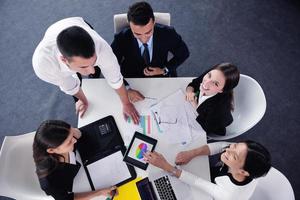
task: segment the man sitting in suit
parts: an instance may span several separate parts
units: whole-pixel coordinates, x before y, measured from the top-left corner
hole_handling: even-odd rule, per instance
[[[189,54],[189,50],[179,34],[175,30],[174,28],[160,24],[156,24],[152,8],[147,2],[138,2],[129,7],[127,17],[130,27],[126,28],[116,35],[111,45],[120,65],[122,75],[126,78],[157,77],[170,77],[168,76],[177,77],[176,68],[188,58]],[[129,89],[128,93],[131,100],[134,101],[142,100],[143,96],[136,90]],[[169,61],[168,59],[168,52],[172,52],[173,56]]]

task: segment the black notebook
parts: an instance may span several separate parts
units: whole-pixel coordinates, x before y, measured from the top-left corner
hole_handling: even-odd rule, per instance
[[[83,127],[79,128],[82,133],[82,137],[78,140],[77,147],[79,153],[90,184],[92,189],[93,190],[101,188],[108,187],[114,185],[119,186],[132,180],[136,178],[136,173],[133,167],[123,162],[123,157],[126,151],[126,148],[113,116],[108,116],[98,120],[87,125]]]

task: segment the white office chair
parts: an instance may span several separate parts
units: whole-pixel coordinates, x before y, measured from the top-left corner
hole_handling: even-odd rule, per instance
[[[0,195],[12,198],[19,200],[53,200],[53,198],[47,195],[41,190],[35,170],[35,165],[33,160],[32,149],[33,140],[35,132],[17,136],[6,136],[3,142],[0,153]]]
[[[127,19],[127,14],[117,14],[115,15],[114,16],[114,33],[118,33],[126,27],[130,26],[129,25]],[[161,24],[170,26],[170,22],[171,18],[170,13],[164,13],[154,12],[155,19],[156,23],[160,23]]]
[[[218,140],[225,140],[233,138],[238,136],[244,133],[250,129],[258,123],[263,117],[266,110],[266,99],[263,91],[261,87],[257,81],[250,77],[246,75],[240,74],[240,80],[238,86],[234,90],[234,112],[232,113],[233,117],[233,121],[226,129],[226,136],[209,136],[209,139]]]
[[[279,171],[276,169],[272,167],[266,176],[258,179],[258,182],[254,192],[250,200],[295,200],[293,189],[290,183],[286,177]]]

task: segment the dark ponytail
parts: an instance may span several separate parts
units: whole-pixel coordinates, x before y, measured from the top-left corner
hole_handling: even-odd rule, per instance
[[[37,130],[34,138],[33,147],[33,155],[34,161],[36,165],[36,172],[39,178],[44,177],[51,173],[57,166],[59,162],[59,158],[64,157],[57,154],[49,154],[47,151],[48,148],[55,148],[61,145],[66,139],[69,135],[71,126],[67,123],[59,120],[48,120],[41,123],[41,124]]]
[[[265,147],[258,143],[250,140],[248,140],[244,142],[247,145],[248,149],[246,158],[245,163],[243,168],[249,173],[251,178],[257,178],[263,176],[267,174],[271,167],[271,156],[269,152]]]
[[[225,84],[223,89],[223,93],[229,93],[230,97],[231,105],[231,109],[233,112],[234,108],[234,103],[233,90],[238,84],[240,77],[240,73],[237,67],[234,65],[230,63],[221,63],[216,65],[210,70],[214,70],[215,69],[220,71],[224,74],[225,80]]]

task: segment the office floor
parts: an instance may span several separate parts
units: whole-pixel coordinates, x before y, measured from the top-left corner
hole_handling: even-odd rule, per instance
[[[299,150],[300,137],[298,137],[300,130],[299,89],[300,85],[298,79],[300,71],[300,4],[295,0],[275,0],[271,1],[251,0],[244,1],[234,0],[229,1],[223,0],[190,0],[186,1],[172,0],[157,1],[152,0],[151,3],[155,11],[170,12],[172,17],[171,23],[182,36],[189,47],[191,53],[190,57],[178,70],[179,76],[197,76],[206,69],[214,64],[224,61],[235,63],[240,69],[241,73],[249,75],[256,79],[264,89],[267,100],[267,110],[263,119],[253,128],[242,136],[234,140],[250,139],[258,141],[265,145],[271,152],[273,159],[273,166],[283,172],[290,181],[294,189],[296,197],[300,197]],[[0,79],[1,108],[0,117],[0,145],[6,135],[16,135],[34,131],[42,120],[49,119],[62,119],[76,126],[77,122],[72,98],[60,92],[58,88],[41,81],[34,74],[31,63],[31,58],[34,50],[41,39],[47,27],[59,19],[72,16],[81,16],[94,26],[95,30],[106,40],[110,43],[113,38],[113,14],[126,12],[128,7],[134,1],[120,0],[91,0],[87,1],[81,0],[73,1],[69,0],[53,1],[48,0],[42,1],[0,0],[0,64],[1,68]]]

